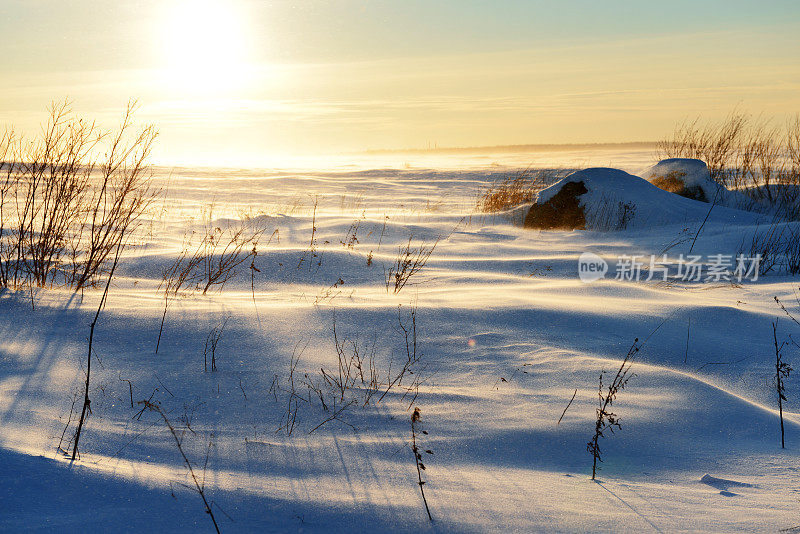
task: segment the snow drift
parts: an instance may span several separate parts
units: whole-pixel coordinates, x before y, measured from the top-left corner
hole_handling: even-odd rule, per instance
[[[697,159],[673,158],[661,161],[642,173],[642,177],[661,189],[695,200],[759,214],[778,215],[783,218],[793,218],[785,210],[794,210],[797,194],[790,189],[796,186],[781,184],[773,184],[769,187],[773,197],[766,196],[754,186],[740,190],[731,190],[713,180],[705,162]]]
[[[628,228],[639,228],[701,221],[709,214],[708,204],[663,190],[646,180],[618,169],[608,168],[589,168],[574,173],[540,192],[535,203],[531,205],[523,225],[530,228],[549,229],[571,229],[620,230]],[[754,216],[745,212],[721,207],[716,207],[711,216],[729,222],[750,222]],[[703,181],[699,166],[693,165],[696,172],[684,176],[686,186],[693,187],[708,186]],[[664,165],[665,170],[674,164]],[[707,190],[701,189],[705,195]]]

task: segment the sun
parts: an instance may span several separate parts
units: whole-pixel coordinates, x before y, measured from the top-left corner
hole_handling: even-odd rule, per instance
[[[230,91],[242,86],[246,79],[251,56],[245,15],[234,2],[215,0],[176,1],[166,6],[161,32],[162,44],[159,52],[165,75],[165,80],[172,88],[185,93],[202,94]]]

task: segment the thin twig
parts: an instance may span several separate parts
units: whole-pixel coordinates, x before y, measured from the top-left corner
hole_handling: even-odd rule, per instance
[[[568,409],[571,405],[575,398],[577,394],[578,389],[576,387],[574,394],[562,413],[557,423],[557,426],[561,422]]]
[[[176,443],[178,449],[189,471],[190,475],[201,498],[205,507],[205,511],[211,519],[217,534],[219,534],[220,530],[210,505],[206,498],[204,487],[199,481],[189,460],[184,451],[179,437],[175,429],[159,405],[146,400],[138,402],[145,408],[157,413],[161,416],[172,435]]]

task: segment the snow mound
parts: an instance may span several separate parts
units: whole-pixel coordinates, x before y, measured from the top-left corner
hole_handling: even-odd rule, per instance
[[[774,202],[767,198],[762,198],[759,192],[748,192],[744,190],[730,190],[711,179],[707,165],[701,160],[693,159],[674,158],[664,160],[645,171],[641,176],[656,186],[672,193],[703,202],[712,203],[734,209],[763,214],[782,214],[782,210],[792,207],[780,202]],[[795,198],[794,193],[784,195],[779,191],[780,187],[795,187],[793,186],[782,186],[773,184],[772,189],[776,199],[785,198]]]
[[[718,201],[727,196],[728,191],[711,179],[709,170],[705,162],[697,159],[673,158],[661,161],[644,172],[642,177],[660,189],[702,202],[713,202],[716,196]]]
[[[555,184],[541,191],[528,212],[524,223],[526,227],[545,229],[585,229],[609,231],[702,221],[708,213],[708,204],[670,193],[657,187],[647,180],[618,169],[608,168],[590,168],[573,173]],[[750,218],[746,213],[717,206],[714,211],[714,218],[723,218],[730,223]]]

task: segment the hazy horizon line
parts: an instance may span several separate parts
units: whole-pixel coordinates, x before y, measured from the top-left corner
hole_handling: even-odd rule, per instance
[[[494,145],[462,146],[402,148],[386,148],[368,149],[354,153],[372,155],[405,153],[416,154],[439,153],[476,153],[497,152],[523,152],[541,150],[555,151],[560,150],[616,148],[654,148],[659,141],[629,141],[627,142],[605,142],[583,143],[537,143]]]

